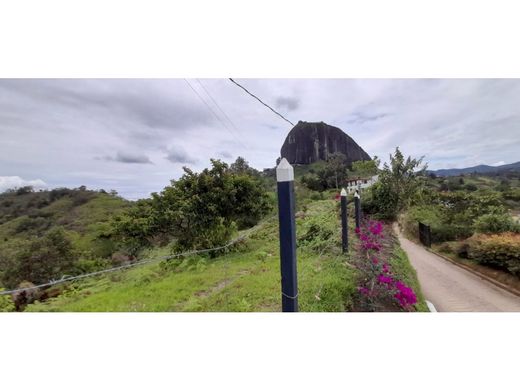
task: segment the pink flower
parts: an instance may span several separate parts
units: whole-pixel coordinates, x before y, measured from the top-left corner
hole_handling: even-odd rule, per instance
[[[378,259],[374,257],[372,260],[373,264],[376,265],[379,263]]]
[[[369,227],[370,232],[374,235],[380,235],[383,229],[383,224],[380,222],[376,222],[373,224]]]
[[[382,274],[381,273],[378,277],[378,282],[382,284],[393,284],[394,280],[389,276]]]

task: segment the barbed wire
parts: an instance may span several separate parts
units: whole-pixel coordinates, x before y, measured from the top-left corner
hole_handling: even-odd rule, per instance
[[[239,236],[225,244],[220,246],[206,249],[195,250],[183,252],[151,259],[144,259],[137,262],[93,272],[74,276],[64,276],[57,280],[52,280],[46,283],[24,288],[19,288],[10,290],[0,291],[0,296],[7,295],[49,287],[59,284],[86,278],[117,271],[159,261],[167,260],[171,260],[179,257],[211,252],[225,249],[243,240],[271,220],[275,216],[272,216],[259,224],[248,230]]]

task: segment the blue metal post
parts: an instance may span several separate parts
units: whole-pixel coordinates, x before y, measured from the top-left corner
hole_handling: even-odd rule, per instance
[[[360,195],[358,190],[357,189],[354,196],[355,210],[355,216],[356,228],[359,228],[361,224],[361,214],[360,199]]]
[[[279,218],[280,255],[281,269],[282,309],[283,312],[298,312],[298,295],[296,257],[296,237],[295,214],[294,183],[294,173],[293,168],[284,157],[276,168]]]
[[[348,231],[347,208],[347,193],[345,189],[343,188],[340,193],[341,197],[341,213],[342,235],[342,249],[343,253],[349,252],[348,251]]]

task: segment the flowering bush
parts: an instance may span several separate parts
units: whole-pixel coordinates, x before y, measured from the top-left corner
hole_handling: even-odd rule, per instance
[[[362,272],[363,277],[358,289],[361,294],[362,300],[362,304],[366,309],[371,311],[380,310],[395,310],[395,308],[402,309],[409,311],[413,310],[417,300],[415,292],[402,281],[397,278],[392,271],[390,264],[384,260],[384,255],[382,251],[383,225],[380,221],[368,221],[362,229],[356,228],[355,232],[360,240],[359,250],[361,257],[358,266]]]

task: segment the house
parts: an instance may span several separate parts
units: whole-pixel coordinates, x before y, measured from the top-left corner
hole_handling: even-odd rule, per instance
[[[361,177],[348,179],[346,183],[347,185],[346,189],[348,193],[354,192],[357,188],[360,192],[365,189],[370,187],[372,185],[377,182],[378,178],[378,174],[373,176],[368,178],[363,178]]]

